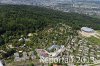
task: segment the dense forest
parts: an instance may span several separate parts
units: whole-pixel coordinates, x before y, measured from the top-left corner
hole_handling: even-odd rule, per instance
[[[93,18],[88,16],[75,13],[66,13],[58,11],[52,10],[53,9],[48,9],[41,7],[33,6],[17,5],[0,5],[0,34],[4,34],[5,33],[9,35],[16,34],[26,33],[38,31],[43,29],[47,27],[48,26],[53,26],[57,23],[59,22],[63,22],[71,26],[72,27],[74,27],[74,29],[80,29],[80,27],[85,26],[91,27],[95,29],[100,29],[100,19]]]

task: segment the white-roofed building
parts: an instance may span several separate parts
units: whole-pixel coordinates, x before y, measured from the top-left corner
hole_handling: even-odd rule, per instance
[[[82,31],[88,33],[94,33],[94,29],[86,27],[82,27],[81,30]]]

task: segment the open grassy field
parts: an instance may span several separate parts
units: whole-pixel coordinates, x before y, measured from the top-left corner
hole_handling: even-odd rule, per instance
[[[100,30],[98,30],[97,31],[100,35]]]
[[[92,36],[93,37],[89,37],[88,40],[93,43],[96,44],[100,45],[100,39],[97,38]]]

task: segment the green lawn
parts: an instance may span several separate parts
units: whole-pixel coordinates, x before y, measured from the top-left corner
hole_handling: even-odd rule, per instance
[[[95,44],[96,44],[100,45],[100,39],[97,38],[92,36],[93,37],[89,37],[88,40]]]
[[[96,44],[100,45],[100,39],[93,36],[91,37],[89,37],[88,40],[93,43]],[[100,34],[100,30],[96,30],[96,32]],[[98,36],[99,38],[99,35]]]
[[[97,31],[100,35],[100,30],[98,30]]]

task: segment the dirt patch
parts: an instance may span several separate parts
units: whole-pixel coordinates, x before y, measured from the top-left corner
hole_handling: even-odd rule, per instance
[[[89,37],[93,36],[100,39],[100,34],[96,31],[93,33],[88,33],[83,31],[79,31],[79,34],[83,35],[81,36]]]

